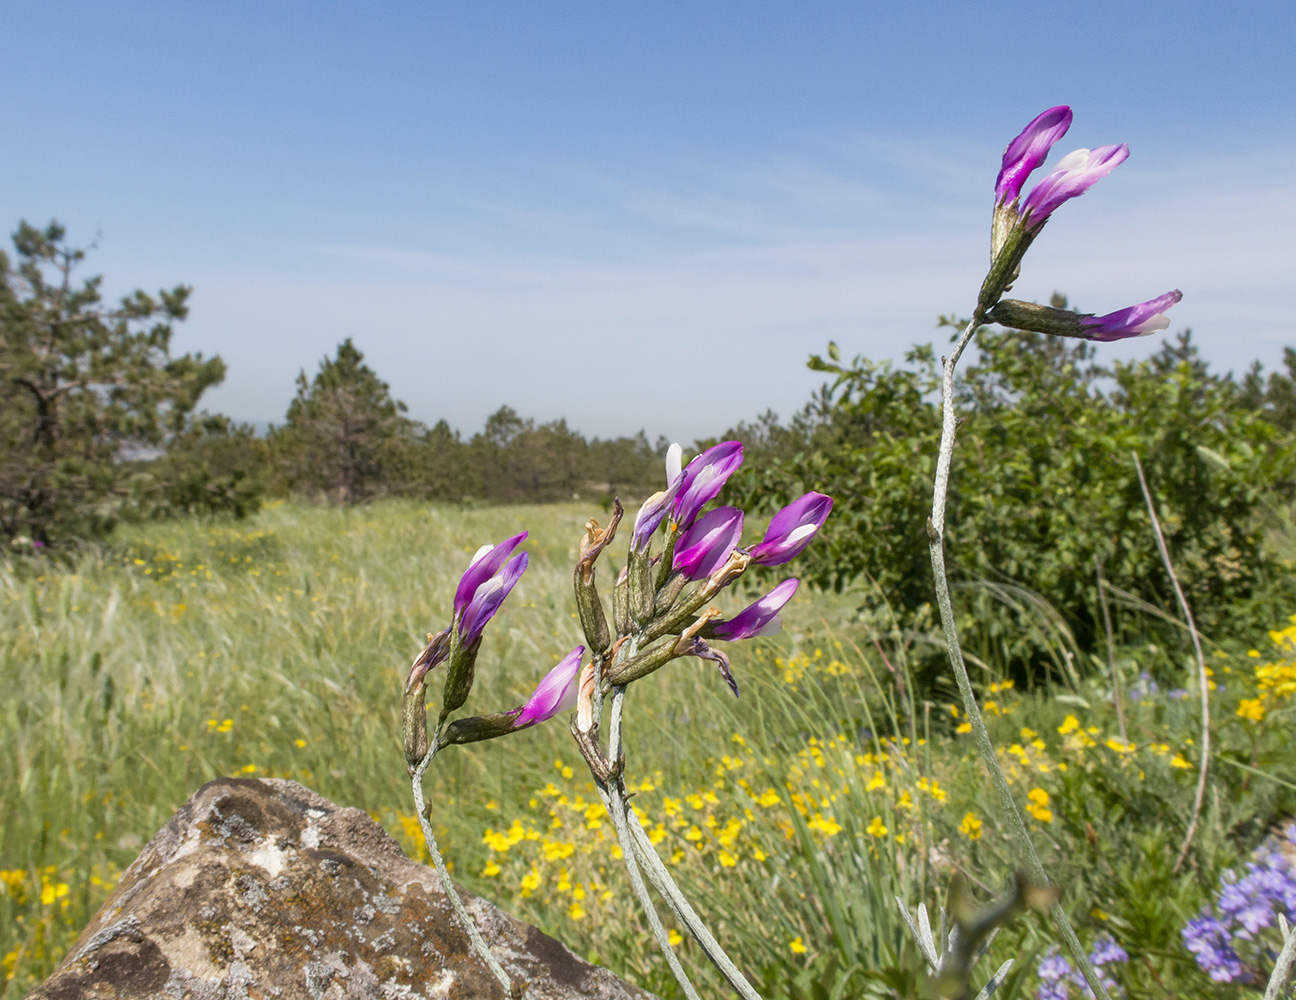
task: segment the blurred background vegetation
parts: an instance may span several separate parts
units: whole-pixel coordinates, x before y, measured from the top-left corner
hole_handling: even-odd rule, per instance
[[[630,504],[662,486],[664,441],[587,439],[561,421],[539,425],[504,406],[474,435],[413,421],[350,340],[301,376],[283,423],[264,433],[199,409],[201,393],[224,377],[221,359],[170,355],[170,327],[185,316],[187,288],[105,304],[56,225],[18,228],[0,288],[0,681],[9,691],[0,724],[0,997],[18,996],[50,972],[142,845],[201,782],[220,775],[292,777],[374,815],[419,855],[399,741],[399,683],[425,632],[445,623],[455,582],[476,546],[527,527],[533,564],[484,643],[470,709],[486,713],[518,704],[548,667],[579,641],[569,572],[584,521],[617,494]],[[1296,350],[1287,349],[1283,372],[1212,373],[1185,332],[1139,361],[1102,366],[1090,344],[984,329],[960,381],[962,424],[947,529],[964,635],[990,725],[1040,848],[1087,946],[1110,935],[1138,959],[1119,973],[1126,996],[1246,996],[1245,986],[1215,983],[1193,962],[1179,935],[1229,870],[1296,809],[1291,693],[1296,687],[1296,529]],[[901,364],[843,359],[835,345],[809,363],[827,383],[786,422],[771,413],[717,437],[743,440],[747,460],[721,497],[761,520],[807,489],[831,493],[837,504],[822,534],[792,569],[807,582],[785,614],[785,633],[734,649],[738,702],[709,670],[671,666],[628,714],[631,780],[654,839],[725,944],[772,997],[911,996],[919,966],[892,897],[934,905],[953,870],[966,871],[983,899],[1003,885],[1015,858],[953,699],[933,609],[925,527],[938,432],[935,351],[916,347]],[[643,933],[568,735],[558,724],[439,758],[429,786],[457,878],[665,997],[676,989]],[[1190,646],[1155,546],[1131,453],[1140,455],[1178,573],[1208,642],[1215,708],[1210,792],[1186,877],[1169,869],[1189,816],[1200,736]],[[1029,995],[1050,931],[1031,917],[1001,935],[986,965],[1021,958],[1003,996]],[[686,941],[683,954],[704,983],[712,974]]]

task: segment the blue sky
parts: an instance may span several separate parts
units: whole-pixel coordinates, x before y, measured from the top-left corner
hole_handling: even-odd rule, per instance
[[[849,353],[898,358],[911,343],[932,340],[938,313],[967,313],[987,263],[990,194],[1003,146],[1040,109],[1071,103],[1076,123],[1055,152],[1127,140],[1131,160],[1055,216],[1031,252],[1015,293],[1040,300],[1060,288],[1081,308],[1103,313],[1176,287],[1185,291],[1171,330],[1191,325],[1205,355],[1225,369],[1277,361],[1294,336],[1290,304],[1296,258],[1296,8],[1290,3],[885,4],[875,3],[483,3],[355,4],[2,3],[3,226],[59,218],[78,243],[100,238],[88,267],[114,292],[192,283],[192,317],[177,329],[175,348],[223,355],[230,374],[204,404],[250,421],[281,421],[296,377],[350,335],[417,418],[474,430],[502,403],[543,420],[564,416],[590,436],[646,431],[691,441],[772,408],[787,417],[820,381],[803,363],[832,337]],[[1155,338],[1102,348],[1104,357],[1136,357],[1155,348]]]

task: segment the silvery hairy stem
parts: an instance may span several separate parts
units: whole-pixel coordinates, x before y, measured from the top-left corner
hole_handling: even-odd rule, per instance
[[[985,318],[985,303],[979,303],[972,318],[957,340],[950,356],[942,358],[942,430],[934,484],[932,510],[927,527],[937,601],[949,657],[967,716],[972,726],[976,748],[987,768],[1031,878],[1039,884],[1050,884],[1006,778],[999,764],[971,685],[957,632],[945,562],[944,545],[945,518],[953,453],[958,422],[954,404],[954,376],[958,361]],[[1090,986],[1101,1000],[1110,999],[1060,903],[1055,902],[1050,909],[1053,921]]]
[[[509,977],[495,958],[460,900],[457,889],[450,877],[443,858],[440,852],[427,815],[422,782],[428,768],[437,751],[440,734],[439,730],[434,736],[428,751],[418,764],[412,777],[412,791],[417,813],[425,840],[445,893],[449,899],[458,921],[468,936],[473,949],[486,965],[510,997],[521,997],[525,987],[515,988]]]
[[[755,990],[719,944],[690,904],[651,844],[630,807],[622,773],[616,773],[606,782],[595,779],[617,833],[624,861],[633,883],[639,876],[640,865],[660,895],[729,983],[746,1000],[761,1000],[760,994]],[[613,686],[608,725],[608,760],[616,762],[622,755],[622,723],[625,686]],[[693,990],[681,968],[676,972],[678,961],[664,931],[657,933],[660,926],[651,898],[639,891],[642,880],[635,888],[664,953],[682,987],[688,992]],[[618,658],[635,655],[642,636],[635,635],[618,652]],[[601,707],[596,693],[596,711]]]

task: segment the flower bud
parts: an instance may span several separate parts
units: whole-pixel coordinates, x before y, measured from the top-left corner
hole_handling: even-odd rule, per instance
[[[1011,299],[1000,300],[986,316],[989,321],[1011,328],[1047,334],[1074,337],[1104,342],[1149,335],[1164,329],[1170,324],[1165,312],[1182,298],[1182,293],[1174,290],[1156,298],[1103,316],[1094,316]]]
[[[628,558],[628,591],[629,611],[635,622],[642,626],[652,618],[654,591],[652,585],[652,569],[647,550],[640,551],[631,547]]]
[[[442,694],[441,719],[443,720],[452,712],[462,707],[470,693],[474,679],[475,663],[481,643],[480,635],[468,644],[462,643],[457,632],[451,636],[448,668]]]
[[[593,653],[600,654],[607,650],[612,642],[602,603],[597,591],[592,571],[587,580],[578,564],[575,574],[574,587],[579,617],[586,640]]]

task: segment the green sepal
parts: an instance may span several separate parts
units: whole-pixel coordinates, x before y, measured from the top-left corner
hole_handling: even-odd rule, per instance
[[[428,751],[429,745],[427,730],[426,707],[426,683],[421,679],[406,688],[404,693],[402,734],[404,751],[408,770],[411,776]]]
[[[632,547],[629,555],[628,568],[629,610],[636,623],[642,626],[651,619],[653,610],[654,589],[652,583],[652,568],[647,552],[638,552]]]
[[[479,717],[466,717],[455,720],[444,728],[441,744],[465,744],[497,738],[518,730],[512,723],[522,709],[518,708],[510,711]]]
[[[481,641],[480,636],[467,647],[461,643],[457,626],[452,633],[448,668],[442,697],[441,714],[442,720],[465,703],[473,685],[475,664]]]
[[[603,606],[599,597],[595,583],[595,570],[591,567],[588,576],[583,572],[583,568],[578,562],[574,574],[574,588],[579,617],[589,650],[595,655],[603,654],[611,645],[611,638]]]
[[[632,626],[629,608],[628,591],[628,583],[626,578],[620,578],[614,587],[613,594],[613,622],[616,628],[618,636],[628,635],[632,631]]]
[[[659,669],[671,660],[681,655],[675,649],[676,640],[672,637],[669,641],[613,665],[608,672],[608,678],[611,684],[619,686],[626,685]]]

